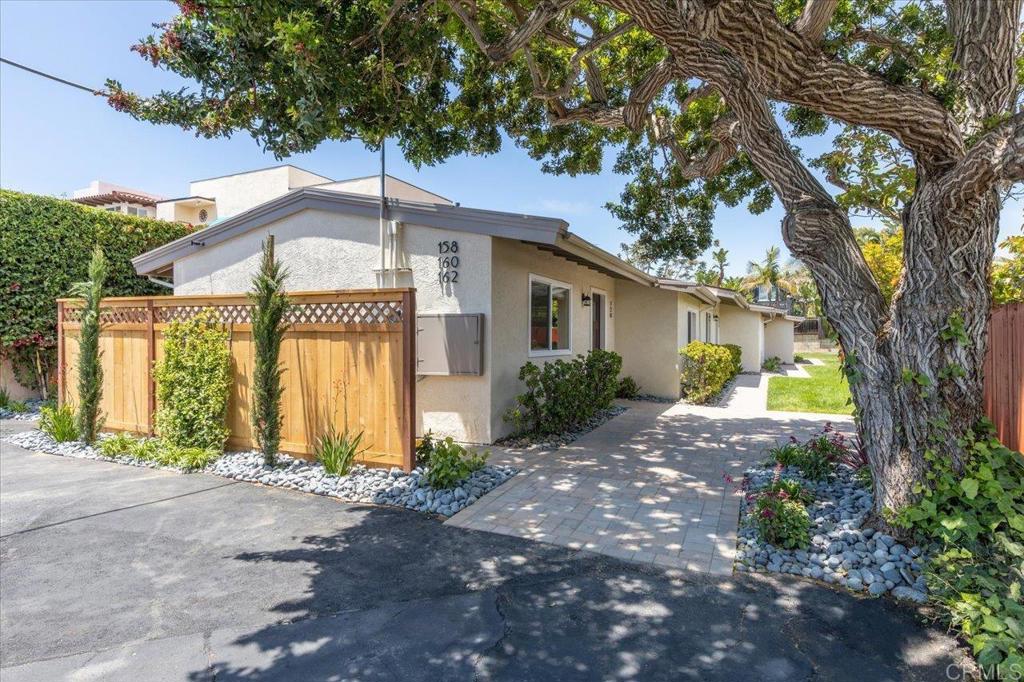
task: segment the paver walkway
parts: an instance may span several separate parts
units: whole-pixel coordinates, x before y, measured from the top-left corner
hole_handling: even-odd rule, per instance
[[[521,473],[448,521],[450,525],[522,537],[640,562],[723,575],[731,574],[741,496],[737,485],[745,468],[763,458],[766,449],[792,435],[805,438],[820,429],[824,421],[850,422],[842,416],[767,412],[764,405],[767,376],[741,375],[723,408],[628,401],[629,410],[567,446],[554,451],[494,450],[492,462],[517,466]]]

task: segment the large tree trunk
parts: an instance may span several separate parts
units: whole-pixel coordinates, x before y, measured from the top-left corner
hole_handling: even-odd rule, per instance
[[[818,284],[829,290],[824,296],[826,315],[837,330],[848,359],[850,385],[874,479],[876,515],[902,508],[914,500],[914,483],[924,483],[927,469],[923,454],[929,449],[959,467],[963,453],[958,441],[982,416],[983,364],[987,348],[987,323],[990,305],[988,277],[998,229],[998,198],[993,190],[969,205],[950,212],[936,194],[940,186],[934,182],[921,188],[903,216],[905,271],[884,324],[873,337],[859,334],[841,317],[849,315],[848,306],[837,305],[837,299],[856,299],[864,294],[854,286],[827,280]]]

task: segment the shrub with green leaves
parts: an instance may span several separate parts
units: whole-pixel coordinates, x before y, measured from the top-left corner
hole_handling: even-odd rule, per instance
[[[344,476],[349,473],[359,452],[359,447],[363,437],[363,431],[353,436],[346,430],[338,432],[332,424],[325,432],[319,435],[314,446],[314,454],[317,461],[321,463],[327,473],[340,476]]]
[[[180,447],[222,450],[229,431],[225,424],[231,378],[228,333],[213,309],[205,309],[189,320],[171,322],[164,332],[164,356],[154,369],[159,407],[156,416],[156,422],[161,438],[171,445]]]
[[[781,367],[781,359],[775,356],[773,356],[764,360],[762,364],[762,370],[771,373],[778,373]]]
[[[1006,676],[1010,670],[1024,670],[1024,455],[1010,450],[995,438],[990,424],[986,424],[962,440],[961,445],[968,456],[962,464],[962,471],[956,471],[949,460],[926,449],[924,456],[930,468],[930,486],[915,488],[921,499],[899,513],[895,521],[914,535],[929,556],[924,573],[932,600],[942,607],[945,617],[968,641],[981,667],[990,673],[998,669]]]
[[[56,299],[69,296],[73,282],[87,280],[90,254],[95,246],[102,247],[108,262],[106,296],[138,296],[165,293],[164,289],[137,275],[131,263],[132,258],[189,233],[191,227],[183,224],[125,215],[50,197],[0,190],[0,288],[4,293],[0,300],[0,352],[11,360],[16,377],[21,384],[44,393],[56,367]]]
[[[700,341],[693,341],[681,350],[681,374],[680,381],[683,394],[688,400],[697,403],[704,403],[718,395],[727,383],[736,374],[729,350],[722,346]]]
[[[415,449],[415,458],[417,466],[428,466],[430,462],[430,458],[434,450],[435,442],[432,432],[428,430],[428,432],[417,441]]]
[[[733,374],[739,374],[742,370],[742,350],[740,346],[735,344],[721,344],[721,347],[725,348],[729,353],[733,369]]]
[[[101,327],[100,319],[101,305],[107,273],[107,263],[102,250],[98,245],[93,251],[88,270],[89,280],[75,284],[72,288],[72,294],[83,299],[79,335],[78,380],[78,399],[77,424],[79,439],[86,443],[93,444],[100,426],[99,406],[102,393],[102,370],[99,346]]]
[[[475,471],[483,467],[486,463],[487,453],[479,454],[470,452],[460,444],[454,442],[450,436],[443,440],[435,442],[432,453],[429,458],[430,463],[427,469],[426,476],[428,484],[433,488],[439,490],[453,488]]]
[[[622,399],[633,400],[640,394],[640,385],[630,376],[625,376],[620,379],[617,391],[616,397]]]
[[[136,443],[136,439],[124,432],[119,432],[111,436],[103,439],[99,443],[99,447],[103,455],[110,458],[127,455],[131,453]]]
[[[772,459],[783,466],[798,468],[805,477],[812,480],[827,480],[835,471],[835,461],[829,458],[828,451],[791,441],[769,450],[769,454]]]
[[[513,424],[517,432],[538,435],[561,433],[572,430],[587,422],[599,411],[610,407],[618,389],[618,375],[621,369],[622,357],[612,351],[592,350],[585,356],[579,355],[569,361],[559,359],[539,365],[528,362],[521,367],[518,378],[526,384],[526,392],[516,397],[516,405],[505,413],[504,418]]]
[[[810,518],[805,506],[813,500],[813,495],[804,489],[799,482],[781,478],[781,465],[776,465],[775,478],[768,486],[747,498],[755,503],[750,517],[762,538],[773,545],[788,549],[806,548],[810,541]]]
[[[29,409],[27,403],[23,401],[11,400],[6,408],[12,412],[18,414],[22,414],[28,412]]]
[[[11,402],[11,399],[9,393],[6,388],[0,386],[0,409],[8,409]]]
[[[40,413],[39,429],[48,435],[56,442],[67,442],[77,440],[79,432],[76,423],[76,417],[74,409],[68,404],[57,407],[45,406],[41,408]]]
[[[252,406],[251,417],[254,436],[268,466],[273,466],[280,442],[282,419],[280,404],[283,388],[281,382],[282,370],[279,359],[281,345],[288,326],[285,319],[291,304],[284,290],[284,285],[287,274],[273,254],[273,237],[264,242],[260,270],[254,278],[249,298],[252,304],[252,337],[255,348],[255,355],[252,379]]]

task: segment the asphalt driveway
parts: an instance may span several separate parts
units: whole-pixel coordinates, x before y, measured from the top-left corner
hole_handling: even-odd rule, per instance
[[[0,663],[2,680],[467,680],[471,679],[534,680],[793,680],[943,680],[947,666],[959,660],[952,641],[940,631],[919,626],[913,613],[887,601],[858,599],[809,582],[748,576],[724,578],[637,564],[515,537],[457,528],[405,510],[337,503],[333,499],[238,483],[211,476],[179,474],[30,453],[5,443],[0,444]]]

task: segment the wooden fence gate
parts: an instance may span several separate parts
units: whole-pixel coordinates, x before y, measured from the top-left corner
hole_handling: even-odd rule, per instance
[[[339,431],[363,432],[361,462],[373,466],[399,466],[409,472],[414,465],[415,411],[415,297],[413,288],[289,293],[293,305],[288,317],[290,326],[281,348],[283,420],[281,450],[310,458],[316,438],[332,425]],[[251,335],[251,302],[243,295],[108,298],[102,301],[100,347],[104,383],[100,410],[106,429],[154,434],[157,408],[152,366],[163,357],[163,331],[171,321],[189,319],[203,309],[214,309],[229,331],[233,381],[228,406],[229,448],[254,449],[250,417],[254,346]],[[58,299],[58,394],[60,402],[76,403],[81,300]]]
[[[1001,441],[1012,449],[1020,451],[1024,446],[1024,304],[1016,303],[997,307],[992,310],[989,326],[989,346],[984,366],[985,380],[984,400],[986,413],[995,425]]]

